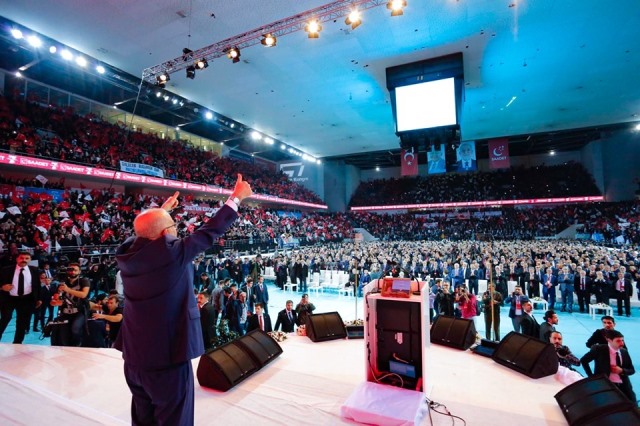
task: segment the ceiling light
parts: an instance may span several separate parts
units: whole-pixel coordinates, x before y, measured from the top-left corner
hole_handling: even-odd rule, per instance
[[[636,132],[637,131],[640,131],[640,124],[637,124],[635,127]]]
[[[96,65],[96,70],[99,74],[103,74],[105,73],[105,69],[102,65],[98,65],[97,67]]]
[[[233,129],[235,127],[235,123],[232,123],[228,126]]]
[[[22,75],[18,70],[15,74],[15,76],[19,78],[23,76]]]
[[[227,50],[227,57],[232,60],[232,63],[235,63],[239,62],[241,54],[240,55],[240,50],[236,47],[232,47]]]
[[[67,60],[71,60],[73,59],[73,55],[69,50],[65,49],[63,49],[60,53],[63,59]]]
[[[550,150],[549,153],[552,157],[553,156],[555,155],[555,150]]]
[[[286,149],[286,145],[282,144],[281,144],[280,148],[283,150],[285,150]]]
[[[387,2],[387,9],[391,9],[391,16],[398,16],[403,15],[403,10],[407,5],[407,1],[405,0],[391,0]]]
[[[258,132],[256,131],[252,131],[251,136],[252,139],[257,141],[262,139],[262,135]]]
[[[87,61],[84,57],[80,56],[76,58],[76,64],[82,67],[86,67],[87,63]]]
[[[14,28],[10,31],[12,35],[12,36],[17,39],[22,39],[23,35],[21,31],[21,30]]]
[[[269,137],[265,137],[263,140],[265,144],[272,145],[274,144],[274,140],[273,139]]]
[[[261,39],[261,44],[267,47],[272,47],[276,46],[277,42],[277,39],[273,34],[269,33],[264,35],[262,41]]]
[[[312,20],[306,24],[304,29],[308,34],[308,38],[312,38],[314,39],[319,37],[319,33],[322,29],[322,27],[318,21],[316,20]]]
[[[205,118],[209,120],[210,120],[214,117],[213,116],[212,112],[208,111],[205,114]]]
[[[360,12],[356,9],[349,14],[345,20],[345,24],[350,25],[352,29],[354,29],[358,27],[361,23],[361,16]]]
[[[208,67],[209,65],[207,60],[203,58],[195,62],[195,64],[194,64],[197,69],[203,69]]]
[[[166,101],[167,101],[171,98],[167,95],[166,95],[162,98]]]
[[[51,54],[55,54],[57,51],[57,47],[52,45],[51,47],[50,45],[49,51]]]
[[[185,102],[181,100],[179,103],[179,104],[181,107],[184,106],[185,103],[183,103]]]
[[[42,43],[42,42],[37,36],[33,35],[32,35],[28,37],[27,36],[27,40],[30,45],[36,48],[37,48],[41,47]]]
[[[194,79],[196,74],[196,70],[195,66],[190,66],[186,68],[186,77],[189,79]]]
[[[178,101],[175,97],[174,99],[173,97],[172,102],[174,105],[178,103]]]
[[[316,164],[321,164],[321,160],[320,159],[316,159]]]
[[[159,91],[157,92],[156,93],[156,97],[161,97],[162,95],[163,94]]]

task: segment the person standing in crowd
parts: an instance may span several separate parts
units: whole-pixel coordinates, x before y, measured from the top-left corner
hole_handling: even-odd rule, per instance
[[[618,316],[623,316],[623,304],[624,306],[625,314],[628,318],[631,314],[630,307],[630,299],[632,292],[632,286],[630,278],[626,277],[623,271],[619,271],[617,274],[617,278],[612,287],[613,295],[614,293],[617,303],[617,312]]]
[[[523,295],[521,287],[516,285],[512,294],[504,300],[505,304],[510,304],[509,317],[511,318],[514,331],[520,332],[520,325],[521,319],[524,314],[523,305],[524,303],[530,301],[527,297]]]
[[[44,329],[45,323],[45,316],[48,311],[47,323],[53,320],[55,307],[50,305],[51,300],[54,294],[58,293],[57,285],[52,283],[52,278],[47,277],[44,271],[39,274],[40,278],[40,289],[39,298],[42,304],[34,311],[33,329],[34,333],[39,331],[37,325],[40,324],[41,329]]]
[[[123,315],[123,309],[119,305],[119,300],[117,295],[109,295],[104,307],[104,311],[93,313],[92,319],[104,320],[106,324],[107,339],[106,343],[106,347],[112,347],[119,333]]]
[[[212,339],[215,334],[214,330],[216,317],[215,309],[210,300],[209,293],[202,291],[197,296],[197,302],[199,310],[203,342],[205,350],[210,349],[212,345]]]
[[[596,303],[608,303],[608,298],[610,282],[606,280],[602,271],[596,271],[595,278],[592,282],[592,291],[595,295],[596,299]]]
[[[493,332],[495,341],[500,341],[500,308],[502,304],[502,296],[499,292],[495,291],[493,283],[489,283],[487,292],[486,290],[481,298],[484,305],[484,314],[486,338],[491,341],[491,326],[493,321]]]
[[[455,299],[454,295],[450,291],[450,284],[445,282],[442,284],[442,288],[437,291],[435,302],[439,315],[454,316],[454,303]]]
[[[569,266],[564,266],[561,273],[558,274],[558,281],[560,288],[562,299],[562,305],[561,312],[567,311],[572,314],[573,306],[574,280],[574,276],[569,270]]]
[[[585,345],[589,348],[597,344],[607,344],[607,340],[606,336],[609,331],[615,329],[615,319],[611,316],[606,315],[601,318],[603,328],[594,331],[587,341]]]
[[[629,376],[634,374],[635,370],[630,356],[628,352],[624,347],[624,336],[618,330],[609,330],[606,335],[607,344],[597,344],[591,347],[590,351],[580,359],[582,365],[588,377],[599,374],[603,374],[613,383],[637,406],[637,400],[630,381]],[[594,369],[592,370],[590,364],[594,360]]]
[[[247,292],[241,291],[237,293],[237,298],[234,302],[235,304],[233,308],[234,316],[229,321],[229,328],[238,331],[240,335],[244,335],[247,330],[247,322],[252,313],[249,309],[247,298]]]
[[[520,319],[521,333],[528,336],[538,339],[540,335],[540,326],[537,321],[532,312],[533,308],[532,303],[528,300],[522,303],[523,313]]]
[[[249,275],[246,279],[246,282],[244,286],[242,286],[241,291],[245,293],[248,312],[249,314],[253,313],[254,309],[254,305],[256,300],[255,292],[253,286],[253,280]]]
[[[249,317],[247,321],[247,333],[254,330],[259,329],[265,332],[272,332],[273,330],[271,320],[269,315],[265,312],[263,312],[263,307],[262,303],[256,303],[255,308],[255,314]]]
[[[268,305],[269,297],[268,288],[264,281],[264,277],[260,274],[257,279],[257,284],[254,288],[254,296],[255,294],[254,305],[260,302],[263,306],[264,312],[268,314]]]
[[[278,314],[274,330],[278,331],[280,327],[282,327],[282,331],[288,333],[292,333],[296,324],[298,319],[296,311],[293,310],[293,300],[287,300],[285,309],[281,310]]]
[[[314,304],[309,301],[309,297],[306,293],[302,295],[300,302],[296,306],[295,310],[298,318],[297,322],[297,326],[306,325],[306,320],[309,315],[311,315],[316,308]]]
[[[574,286],[578,301],[579,309],[580,313],[588,312],[591,296],[591,290],[592,284],[591,279],[587,275],[586,270],[580,270],[578,275],[574,279]]]
[[[91,284],[87,278],[81,277],[81,271],[79,263],[70,263],[67,268],[67,279],[58,285],[59,299],[52,299],[51,304],[59,307],[59,312],[63,313],[59,317],[60,321],[68,321],[70,329],[70,342],[62,342],[63,345],[77,346],[81,346],[85,337],[87,326],[86,322],[89,314],[89,306],[88,295],[90,290]]]
[[[545,342],[549,341],[550,336],[552,332],[556,331],[555,326],[559,321],[558,316],[554,310],[546,310],[544,317],[544,321],[540,326],[539,335],[539,339]]]
[[[202,252],[213,245],[238,217],[237,209],[242,200],[252,195],[251,188],[239,173],[233,192],[223,207],[201,227],[185,238],[178,238],[176,225],[169,212],[178,206],[178,191],[159,208],[148,209],[139,214],[134,221],[135,236],[128,239],[117,249],[116,258],[123,277],[126,308],[123,323],[114,347],[122,352],[124,360],[124,374],[132,394],[131,415],[133,424],[158,424],[189,425],[194,424],[194,382],[191,359],[200,356],[204,350],[198,307],[193,294],[193,259]]]
[[[14,310],[16,313],[16,329],[13,344],[22,344],[26,332],[29,328],[31,315],[33,311],[41,306],[42,302],[40,299],[40,275],[38,269],[28,265],[31,260],[31,253],[24,251],[18,253],[15,266],[10,266],[3,268],[0,272],[0,283],[1,287],[0,296],[0,341],[3,334],[12,318]]]
[[[461,312],[461,317],[465,319],[472,319],[476,316],[477,312],[477,300],[475,296],[467,290],[465,285],[460,286],[456,297],[456,301]]]
[[[556,297],[557,278],[554,274],[552,268],[547,268],[546,272],[543,276],[543,284],[542,288],[543,296],[544,300],[548,302],[549,309],[555,309]]]

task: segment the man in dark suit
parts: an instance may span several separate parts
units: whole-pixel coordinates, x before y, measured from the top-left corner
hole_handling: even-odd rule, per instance
[[[522,334],[533,337],[538,339],[540,334],[540,326],[535,318],[532,313],[532,303],[528,300],[522,304],[523,312],[524,312],[520,320],[521,332]]]
[[[255,312],[247,321],[247,333],[253,330],[257,329],[261,329],[262,331],[269,332],[273,331],[271,320],[269,315],[265,312],[263,312],[263,307],[262,303],[255,303]]]
[[[613,283],[612,288],[612,292],[615,296],[617,301],[617,310],[618,316],[622,316],[623,303],[624,305],[625,313],[628,318],[630,315],[630,297],[632,293],[632,285],[630,279],[625,277],[623,272],[621,270],[617,275],[617,279]]]
[[[255,290],[253,284],[253,278],[249,276],[246,279],[246,284],[241,288],[241,292],[244,292],[246,295],[246,300],[247,308],[249,313],[253,313],[256,300]]]
[[[578,301],[579,309],[581,313],[589,311],[589,307],[591,295],[591,289],[592,283],[591,278],[587,275],[585,270],[580,270],[579,274],[575,276],[574,281],[574,286]]]
[[[520,286],[516,285],[512,294],[504,300],[505,305],[510,305],[509,316],[512,320],[513,327],[515,332],[520,332],[521,328],[520,324],[522,319],[524,315],[524,303],[530,301],[526,296],[522,294],[522,290]]]
[[[39,272],[37,268],[27,265],[31,260],[31,256],[29,252],[20,252],[16,259],[16,265],[3,268],[0,272],[0,319],[0,341],[7,326],[12,318],[14,310],[16,311],[16,329],[13,342],[15,344],[21,344],[24,339],[25,333],[29,328],[30,318],[35,308],[39,308],[42,303],[39,297],[40,291]]]
[[[191,359],[198,357],[204,352],[199,310],[193,292],[193,258],[212,246],[238,217],[237,209],[240,202],[253,194],[249,185],[239,173],[232,195],[211,219],[190,235],[182,239],[177,237],[177,225],[168,213],[178,206],[178,191],[160,207],[145,210],[134,219],[135,236],[128,239],[117,249],[116,258],[122,275],[126,307],[121,329],[114,346],[123,353],[125,378],[132,394],[131,415],[133,424],[164,424],[187,425],[194,424],[194,382]]]
[[[297,314],[293,308],[293,300],[286,300],[286,308],[282,310],[278,313],[276,324],[274,329],[277,331],[282,325],[282,331],[285,332],[290,333],[294,331],[294,327],[297,322]]]
[[[205,291],[201,291],[197,297],[197,301],[200,313],[200,320],[202,331],[203,342],[205,350],[212,347],[211,341],[215,333],[215,327],[216,313],[213,305],[209,299],[209,294]]]
[[[255,298],[255,304],[260,303],[263,305],[263,311],[268,314],[268,303],[269,299],[268,288],[264,281],[264,277],[261,275],[259,275],[257,281],[257,285],[254,286]]]
[[[539,339],[545,342],[550,341],[550,337],[552,332],[556,331],[555,326],[559,321],[557,314],[554,310],[549,310],[545,312],[544,318],[544,322],[540,325],[539,332]]]
[[[58,292],[57,284],[53,284],[51,278],[48,277],[44,271],[40,273],[40,286],[39,298],[42,303],[39,308],[36,309],[34,313],[33,330],[35,332],[39,331],[37,327],[39,323],[43,330],[45,323],[45,315],[48,311],[48,316],[47,321],[53,321],[54,306],[50,305],[51,300],[54,294]]]
[[[581,358],[581,363],[588,377],[599,374],[604,374],[613,383],[636,405],[637,401],[630,381],[629,376],[635,373],[635,370],[628,352],[624,347],[624,336],[618,330],[608,330],[606,338],[608,344],[597,344],[591,347],[590,351]],[[593,372],[590,366],[590,361],[595,361]]]
[[[565,312],[567,309],[569,313],[572,313],[573,307],[574,279],[574,274],[572,274],[567,266],[564,266],[561,273],[559,273],[557,278],[561,293],[562,299],[562,305],[561,312]]]

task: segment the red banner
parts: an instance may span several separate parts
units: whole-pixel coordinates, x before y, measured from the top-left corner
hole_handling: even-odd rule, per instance
[[[414,176],[418,174],[418,155],[414,152],[414,148],[412,146],[411,150],[401,150],[401,176]]]
[[[488,146],[489,150],[490,168],[495,169],[510,168],[510,158],[509,153],[508,138],[500,138],[498,139],[489,140]]]

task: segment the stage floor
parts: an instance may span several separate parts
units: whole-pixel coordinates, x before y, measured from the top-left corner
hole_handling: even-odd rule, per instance
[[[303,424],[314,425],[354,424],[340,416],[340,408],[355,388],[365,377],[364,340],[342,340],[314,343],[305,337],[293,336],[281,343],[283,355],[226,393],[200,387],[196,382],[196,424],[261,425]],[[67,348],[32,345],[0,344],[0,391],[3,396],[0,424],[29,425],[40,423],[74,425],[107,425],[130,424],[130,395],[124,379],[120,353],[112,349]],[[433,390],[430,399],[446,405],[451,413],[466,420],[467,425],[562,425],[567,424],[552,396],[565,386],[552,376],[534,380],[494,363],[491,359],[432,344],[431,349]],[[451,425],[451,418],[433,414],[434,425]],[[193,360],[195,372],[199,360]],[[426,416],[421,424],[430,424]]]

